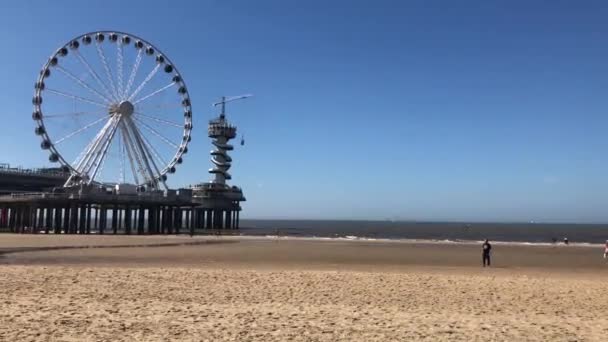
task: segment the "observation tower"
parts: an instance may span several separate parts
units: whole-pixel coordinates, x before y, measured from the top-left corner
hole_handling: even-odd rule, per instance
[[[228,102],[246,98],[252,95],[243,95],[232,97],[222,97],[221,101],[213,105],[222,107],[219,116],[209,121],[208,130],[208,135],[212,140],[214,148],[210,153],[213,166],[208,172],[213,175],[213,179],[208,182],[198,184],[193,186],[193,200],[201,204],[196,210],[197,219],[201,222],[205,222],[205,228],[218,229],[239,229],[239,214],[241,210],[240,202],[246,201],[242,191],[239,187],[227,185],[227,181],[232,178],[228,171],[231,166],[232,159],[228,153],[235,148],[228,142],[237,136],[237,127],[227,122],[225,109]]]

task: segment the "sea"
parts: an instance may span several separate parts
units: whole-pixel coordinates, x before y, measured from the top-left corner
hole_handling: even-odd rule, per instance
[[[571,243],[604,244],[608,239],[608,224],[562,224],[540,223],[465,223],[441,222],[366,221],[328,220],[263,220],[241,219],[239,234],[253,236],[288,236],[292,237],[364,239],[415,240],[450,241],[458,242],[465,241],[480,241],[487,239],[494,241],[530,243],[563,243],[565,238]]]

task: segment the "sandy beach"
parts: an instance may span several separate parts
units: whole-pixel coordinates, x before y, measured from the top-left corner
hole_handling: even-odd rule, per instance
[[[482,269],[479,245],[469,244],[405,243],[358,241],[318,241],[295,239],[257,239],[216,237],[34,236],[1,234],[0,239],[0,305],[0,341],[287,341],[385,341],[389,340],[510,341],[604,341],[608,335],[608,264],[602,259],[599,247],[563,246],[494,245],[493,268]]]

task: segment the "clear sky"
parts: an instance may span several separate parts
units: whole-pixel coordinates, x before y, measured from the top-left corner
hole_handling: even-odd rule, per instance
[[[420,220],[608,222],[608,3],[604,1],[242,1],[214,1],[7,1],[0,3],[0,64],[4,68],[0,85],[0,143],[3,162],[30,167],[49,165],[47,153],[41,151],[31,118],[33,85],[42,64],[55,49],[79,34],[89,31],[114,29],[139,35],[160,47],[180,69],[189,88],[194,110],[194,132],[189,154],[170,182],[173,187],[208,180],[210,140],[206,137],[206,123],[215,113],[210,104],[221,95],[255,94],[254,98],[230,105],[228,115],[246,137],[246,145],[233,151],[233,183],[243,187],[246,195],[243,218],[415,219]]]

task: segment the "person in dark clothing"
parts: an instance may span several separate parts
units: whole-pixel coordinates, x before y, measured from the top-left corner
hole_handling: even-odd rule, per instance
[[[482,248],[482,253],[483,267],[489,266],[491,265],[491,261],[490,257],[491,253],[491,249],[492,247],[487,238],[483,243]]]

